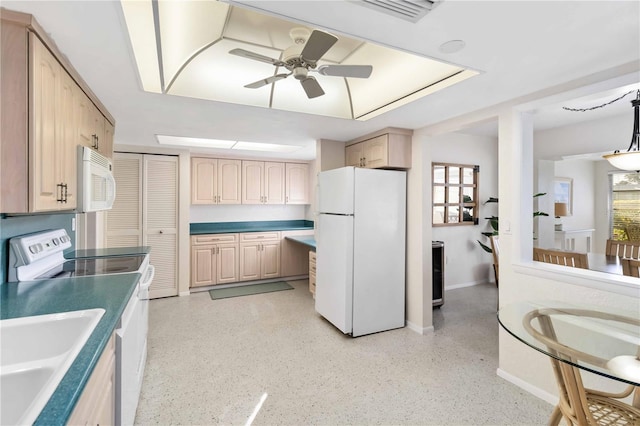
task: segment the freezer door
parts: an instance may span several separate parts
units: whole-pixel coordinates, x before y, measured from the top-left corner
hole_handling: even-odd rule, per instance
[[[355,175],[354,268],[353,303],[353,337],[405,326],[405,274],[406,172],[396,171],[358,169]]]
[[[319,193],[319,200],[318,213],[347,214],[354,214],[354,167],[345,167],[343,168],[335,169],[319,173],[318,179]]]
[[[346,334],[352,333],[352,322],[353,296],[352,292],[353,272],[353,216],[345,216],[325,214],[320,214],[316,231],[317,254],[316,259],[316,291],[315,308],[317,312]]]

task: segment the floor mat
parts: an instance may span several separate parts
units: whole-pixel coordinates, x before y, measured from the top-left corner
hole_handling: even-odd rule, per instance
[[[217,289],[213,289],[209,291],[210,296],[212,300],[243,296],[264,293],[293,289],[293,287],[284,281],[275,282],[260,284],[254,284],[250,285]]]

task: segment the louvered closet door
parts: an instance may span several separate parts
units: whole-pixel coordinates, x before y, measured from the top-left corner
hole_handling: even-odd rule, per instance
[[[154,266],[156,270],[155,276],[150,288],[150,298],[173,296],[178,295],[177,269],[178,189],[178,158],[173,156],[151,155],[144,155],[143,216],[143,228],[144,244],[151,246],[151,254],[150,261]]]
[[[126,247],[143,245],[142,198],[143,159],[141,154],[114,153],[113,161],[114,173],[116,184],[116,198],[112,209],[106,212],[107,228],[107,247]]]

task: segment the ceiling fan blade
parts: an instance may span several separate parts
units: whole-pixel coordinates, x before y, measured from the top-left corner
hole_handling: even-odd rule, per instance
[[[263,79],[257,81],[246,85],[243,87],[248,88],[253,88],[251,89],[259,88],[285,78],[291,74],[278,74],[273,76]]]
[[[371,75],[372,71],[372,65],[323,65],[317,68],[317,72],[322,75],[331,76],[347,77],[358,78],[367,78]]]
[[[303,88],[306,94],[309,99],[315,98],[321,96],[325,93],[317,81],[314,77],[308,77],[305,79],[300,81]]]
[[[280,61],[260,54],[242,49],[237,48],[230,51],[229,50],[229,54],[231,54],[245,58],[254,60],[275,65],[280,66],[284,65],[284,63]]]
[[[301,53],[301,56],[306,62],[315,63],[337,42],[338,38],[328,33],[318,30],[314,30],[307,41]]]

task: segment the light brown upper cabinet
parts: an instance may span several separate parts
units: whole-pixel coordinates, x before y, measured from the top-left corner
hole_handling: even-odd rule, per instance
[[[2,9],[0,13],[2,20],[0,42],[1,69],[0,126],[1,153],[0,158],[0,213],[26,213],[76,209],[77,165],[76,145],[82,144],[83,108],[94,108],[100,115],[104,134],[105,121],[109,122],[111,142],[113,135],[113,119],[71,65],[57,49],[54,44],[31,15]],[[102,152],[110,157],[110,153]]]
[[[241,168],[242,162],[239,160],[225,159],[197,158],[191,158],[191,204],[241,204]]]
[[[369,168],[406,169],[411,168],[411,132],[403,129],[385,129],[383,134],[376,134],[353,141],[345,147],[345,153],[346,165],[358,167]]]
[[[309,168],[308,164],[300,163],[285,163],[286,184],[285,187],[286,191],[285,200],[285,204],[310,204],[309,187]]]
[[[285,164],[277,162],[243,161],[242,162],[242,204],[285,204]]]

